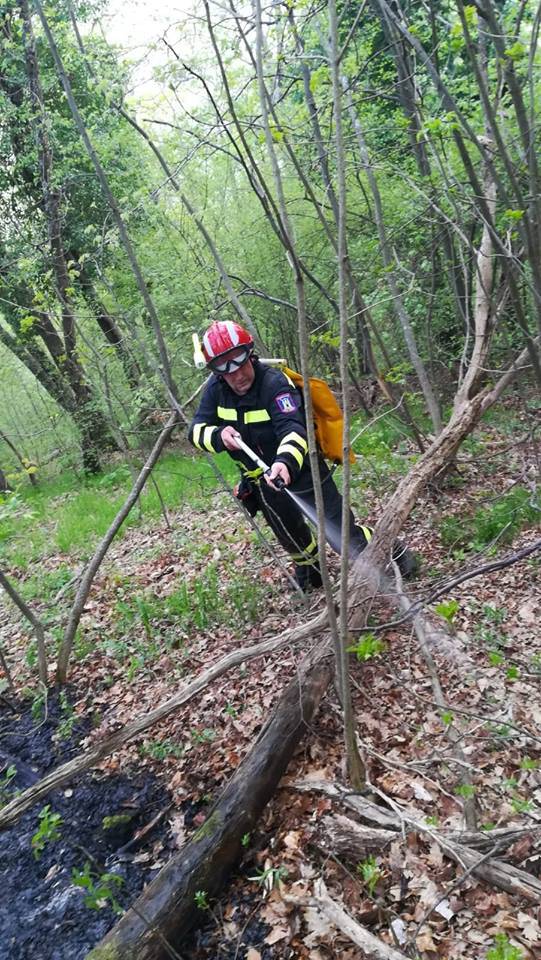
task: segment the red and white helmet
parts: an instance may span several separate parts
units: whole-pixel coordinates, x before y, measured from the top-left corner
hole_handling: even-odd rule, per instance
[[[233,321],[215,321],[205,333],[202,340],[202,350],[208,366],[217,373],[229,373],[240,367],[249,357],[255,345],[250,333],[239,324]],[[226,355],[232,354],[231,359]]]

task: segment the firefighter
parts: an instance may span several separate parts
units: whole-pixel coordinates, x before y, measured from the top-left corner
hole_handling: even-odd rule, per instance
[[[295,502],[276,486],[277,481],[289,487],[315,510],[315,500],[308,454],[306,423],[302,394],[281,370],[261,363],[254,354],[254,343],[250,333],[235,321],[215,321],[203,335],[202,348],[206,363],[214,375],[206,386],[198,409],[189,429],[189,440],[200,450],[216,453],[226,450],[238,464],[243,477],[235,493],[253,516],[259,509],[281,544],[293,559],[296,583],[304,591],[321,586],[321,575],[317,559],[318,549],[316,538]],[[342,499],[324,459],[320,454],[319,465],[326,522],[341,530]],[[366,547],[371,535],[370,528],[357,525],[350,510],[350,548],[352,559]],[[267,473],[257,468],[237,444],[237,435],[266,462],[272,465]],[[404,574],[409,574],[413,555],[402,549],[398,561]]]

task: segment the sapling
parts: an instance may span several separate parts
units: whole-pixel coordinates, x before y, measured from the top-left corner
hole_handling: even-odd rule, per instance
[[[373,897],[375,889],[378,883],[382,878],[382,874],[378,866],[374,856],[370,856],[364,861],[360,862],[357,866],[357,870],[361,877],[366,887],[369,896]]]
[[[47,844],[60,840],[60,826],[63,820],[60,814],[51,812],[50,805],[46,805],[40,812],[38,816],[40,823],[38,829],[31,839],[31,846],[35,860],[39,860]]]
[[[87,860],[83,870],[72,869],[72,880],[73,884],[85,890],[84,901],[85,905],[91,909],[98,910],[109,905],[116,914],[121,914],[123,911],[115,896],[115,891],[125,883],[124,879],[116,874],[106,872],[102,873],[92,870],[91,865]]]
[[[505,934],[496,934],[494,941],[494,946],[487,953],[486,960],[524,960],[524,954],[522,950],[512,945]]]

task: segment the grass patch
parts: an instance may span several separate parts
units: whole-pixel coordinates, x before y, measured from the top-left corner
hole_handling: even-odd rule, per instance
[[[471,517],[459,516],[444,517],[440,527],[440,534],[443,545],[450,547],[463,547],[480,551],[497,538],[498,543],[509,543],[519,530],[541,519],[541,505],[534,502],[530,490],[517,486],[492,504],[479,508]]]
[[[149,641],[166,626],[181,627],[185,630],[204,630],[218,625],[231,623],[249,624],[257,621],[264,606],[268,603],[269,586],[248,580],[240,573],[222,579],[218,566],[210,562],[198,576],[181,580],[175,590],[162,600],[145,593],[116,600],[116,626],[123,636],[136,624],[141,628]]]
[[[77,553],[87,557],[107,530],[131,490],[132,480],[128,464],[119,464],[83,481],[68,473],[34,487],[25,487],[14,493],[0,497],[0,540],[5,555],[11,563],[23,570],[32,562],[52,552]],[[197,505],[215,490],[218,482],[210,464],[202,457],[168,453],[158,464],[153,475],[166,508],[175,509],[187,501]],[[149,480],[140,499],[143,520],[159,517],[162,507],[154,483]],[[224,453],[217,460],[221,471],[231,480],[236,474],[236,467]],[[138,523],[138,511],[135,507],[126,522],[131,525]]]
[[[224,578],[216,564],[211,563],[197,576],[182,579],[175,590],[165,598],[156,598],[147,591],[134,595],[127,590],[115,601],[113,628],[100,643],[108,656],[123,664],[126,678],[129,682],[138,674],[149,670],[166,650],[185,648],[194,631],[204,631],[234,623],[240,633],[249,625],[257,622],[272,602],[272,595],[267,584],[247,580],[241,572]],[[180,662],[178,668],[181,676],[183,669]]]
[[[19,588],[21,594],[26,601],[30,602],[34,600],[38,600],[46,602],[51,600],[65,584],[69,582],[74,575],[74,570],[67,565],[62,564],[54,570],[48,571],[41,571],[26,579],[20,583]]]

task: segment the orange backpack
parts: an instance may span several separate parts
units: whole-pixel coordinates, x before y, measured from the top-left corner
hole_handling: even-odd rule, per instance
[[[318,378],[309,377],[309,385],[313,408],[314,422],[317,443],[324,457],[335,462],[343,463],[343,415],[340,407],[334,395],[326,382]],[[301,391],[304,387],[304,380],[301,374],[285,366],[281,366],[282,371]],[[355,454],[350,450],[349,459],[352,464],[356,461]]]

